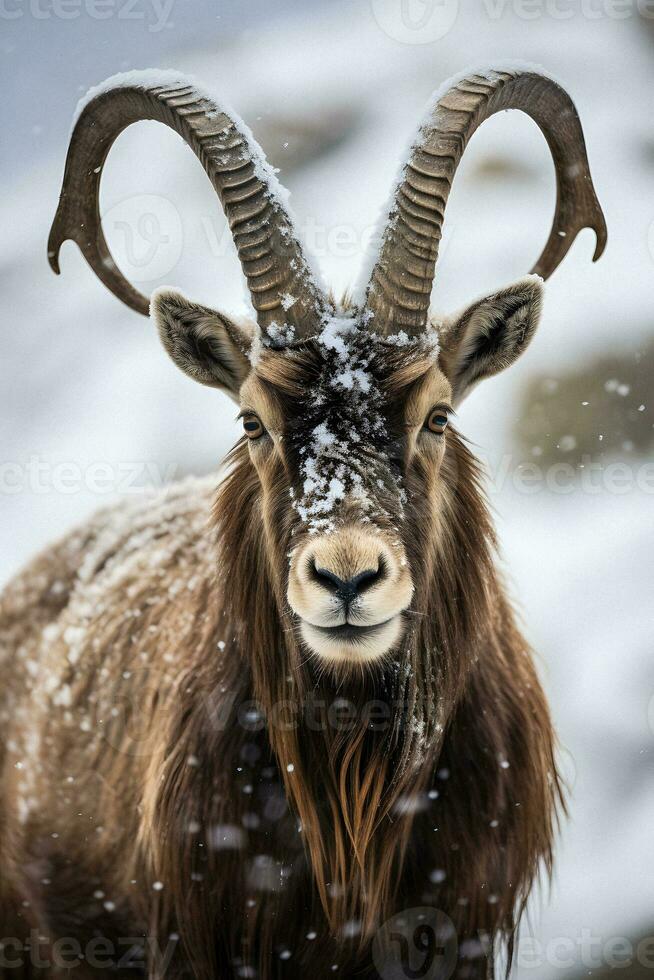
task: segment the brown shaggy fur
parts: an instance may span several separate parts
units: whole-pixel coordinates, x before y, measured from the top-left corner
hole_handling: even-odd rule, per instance
[[[40,557],[7,588],[0,602],[0,652],[4,681],[0,711],[0,938],[26,939],[32,928],[41,933],[43,960],[54,959],[56,939],[73,936],[83,947],[106,936],[115,962],[126,954],[130,938],[145,945],[145,957],[112,976],[231,978],[377,977],[370,944],[382,924],[400,910],[431,905],[451,918],[458,942],[457,977],[484,976],[491,968],[495,941],[510,940],[541,861],[549,869],[559,787],[548,711],[527,644],[518,630],[495,566],[495,542],[474,457],[451,427],[438,479],[420,463],[405,477],[408,498],[401,531],[416,588],[404,641],[391,661],[360,674],[323,671],[299,644],[285,598],[286,562],[298,517],[289,505],[290,462],[272,461],[263,489],[243,440],[235,448],[214,502],[211,481],[187,481],[150,500],[100,514],[87,527]],[[397,414],[425,367],[399,354],[382,379]],[[309,359],[261,360],[278,399],[297,397],[298,377],[311,368]],[[1,978],[60,974],[24,953],[21,966],[0,966]],[[110,972],[84,960],[70,975],[103,976]]]

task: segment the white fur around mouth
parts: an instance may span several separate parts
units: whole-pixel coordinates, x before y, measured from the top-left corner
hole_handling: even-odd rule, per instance
[[[333,662],[361,663],[376,660],[388,652],[399,640],[402,630],[402,618],[399,614],[381,623],[365,626],[346,624],[334,627],[318,627],[300,618],[300,631],[305,644],[315,653]]]

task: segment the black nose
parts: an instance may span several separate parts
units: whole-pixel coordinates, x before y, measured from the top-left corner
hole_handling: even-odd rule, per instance
[[[342,579],[327,569],[319,567],[314,563],[313,568],[314,575],[318,583],[340,598],[347,604],[378,581],[384,577],[384,564],[380,558],[377,568],[365,570],[347,580]]]

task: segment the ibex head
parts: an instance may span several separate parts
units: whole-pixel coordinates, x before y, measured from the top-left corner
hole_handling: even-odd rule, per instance
[[[606,241],[605,223],[592,186],[581,126],[571,99],[555,82],[532,71],[511,69],[465,75],[433,100],[406,161],[364,295],[347,307],[337,306],[318,283],[304,255],[276,180],[247,129],[193,84],[176,76],[165,81],[143,73],[110,80],[83,108],[72,137],[61,198],[49,242],[49,259],[56,272],[59,247],[68,237],[76,241],[96,274],[120,299],[142,314],[152,313],[166,349],[176,364],[196,381],[226,390],[240,405],[244,436],[234,454],[251,478],[243,499],[263,521],[269,577],[282,617],[291,622],[309,652],[333,664],[360,664],[390,657],[429,607],[431,590],[453,588],[449,566],[470,529],[458,526],[458,504],[475,474],[451,421],[452,410],[479,381],[506,368],[526,349],[538,324],[543,280],[555,270],[583,226],[596,230],[596,260]],[[173,290],[159,289],[150,302],[124,279],[109,253],[101,228],[98,199],[102,168],[113,141],[130,123],[153,118],[175,129],[196,153],[218,194],[231,228],[258,322],[242,322],[189,301]],[[472,134],[491,114],[515,107],[534,118],[547,139],[557,171],[557,204],[550,237],[530,276],[474,303],[458,316],[431,321],[429,307],[446,205],[456,169]]]

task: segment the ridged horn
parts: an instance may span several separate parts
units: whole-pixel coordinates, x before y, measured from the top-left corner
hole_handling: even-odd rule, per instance
[[[415,336],[425,329],[447,202],[456,170],[470,138],[484,121],[501,110],[520,109],[536,122],[547,140],[556,169],[557,197],[553,226],[543,252],[531,271],[547,279],[559,265],[581,229],[591,227],[597,236],[593,262],[603,254],[607,236],[605,220],[592,183],[581,124],[572,100],[556,82],[534,71],[510,69],[468,75],[453,83],[437,100],[420,129],[403,172],[367,288],[365,306],[371,329],[381,334],[402,330]]]
[[[75,241],[98,278],[121,300],[138,312],[147,315],[150,301],[128,282],[114,261],[104,237],[99,209],[99,190],[103,167],[113,142],[124,129],[140,120],[155,120],[168,126],[181,136],[198,157],[220,199],[235,242],[260,327],[265,331],[274,324],[292,326],[299,338],[315,331],[329,306],[306,261],[288,213],[275,186],[275,177],[249,131],[194,83],[178,74],[143,71],[107,79],[82,109],[72,132],[58,208],[49,237],[48,256],[54,272],[59,273],[58,255],[63,242],[68,239]]]

